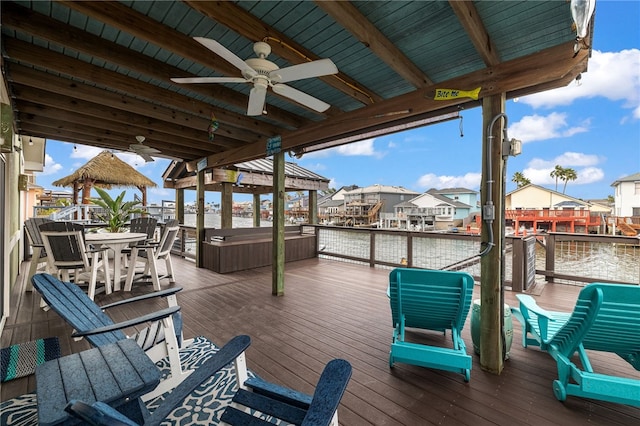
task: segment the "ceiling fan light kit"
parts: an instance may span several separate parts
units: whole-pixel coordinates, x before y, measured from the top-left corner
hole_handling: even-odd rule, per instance
[[[257,57],[243,60],[216,41],[202,37],[194,37],[195,40],[240,70],[242,77],[203,77],[171,78],[173,82],[183,84],[196,83],[252,83],[253,87],[250,92],[247,110],[247,116],[258,116],[266,113],[266,96],[269,86],[276,93],[318,112],[326,112],[330,105],[310,95],[283,83],[339,73],[336,65],[329,59],[316,60],[280,69],[275,63],[265,58],[272,52],[269,44],[261,41],[254,43],[253,49]]]

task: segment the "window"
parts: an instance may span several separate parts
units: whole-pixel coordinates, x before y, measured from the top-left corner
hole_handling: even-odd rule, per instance
[[[640,182],[635,182],[635,195],[639,195],[640,193]]]

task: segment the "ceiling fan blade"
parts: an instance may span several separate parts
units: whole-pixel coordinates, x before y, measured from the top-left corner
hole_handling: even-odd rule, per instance
[[[137,152],[137,154],[145,160],[145,162],[153,162],[154,160],[151,156],[145,153],[141,152]]]
[[[149,146],[141,144],[130,144],[129,149],[133,152],[137,153],[156,154],[162,152],[150,146]]]
[[[248,65],[240,58],[221,44],[215,40],[203,37],[194,37],[194,41],[195,40],[229,62],[241,71],[244,71],[252,68]]]
[[[330,105],[314,97],[296,89],[290,86],[282,84],[274,84],[273,87],[273,91],[278,94],[284,96],[293,100],[314,110],[319,112],[323,112],[330,108]]]
[[[284,83],[292,81],[339,73],[335,64],[329,59],[323,59],[314,61],[275,70],[270,73],[270,77],[273,82],[280,83]]]
[[[262,115],[266,98],[266,87],[258,86],[254,86],[250,92],[247,114],[249,116],[258,116]]]
[[[186,77],[184,78],[171,78],[171,81],[182,84],[187,83],[244,83],[248,81],[244,78],[238,77]]]

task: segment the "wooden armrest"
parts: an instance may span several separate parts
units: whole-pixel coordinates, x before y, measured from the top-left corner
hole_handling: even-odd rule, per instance
[[[153,298],[160,297],[166,297],[175,294],[183,289],[182,287],[174,287],[167,289],[146,294],[114,302],[106,305],[100,306],[103,311],[108,309],[114,307],[130,303]]]
[[[557,320],[554,314],[554,312],[548,311],[539,306],[535,300],[535,299],[528,295],[520,294],[516,296],[520,302],[521,308],[525,308],[526,310],[535,314],[539,317],[544,317],[551,321]]]
[[[307,394],[284,387],[264,380],[258,377],[252,377],[245,380],[245,385],[252,388],[253,392],[259,394],[264,395],[276,400],[288,403],[288,404],[307,409],[312,401],[312,396]]]
[[[180,306],[174,306],[172,307],[166,308],[159,311],[141,316],[137,318],[106,326],[86,331],[73,333],[71,337],[81,337],[115,331],[135,326],[139,324],[161,320],[174,314],[180,310]]]

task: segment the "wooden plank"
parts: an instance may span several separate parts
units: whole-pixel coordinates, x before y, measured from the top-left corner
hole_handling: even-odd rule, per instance
[[[556,365],[549,355],[534,348],[522,349],[520,325],[515,324],[511,356],[500,376],[481,370],[478,356],[474,354],[470,382],[466,385],[458,374],[399,364],[390,370],[387,363],[393,326],[386,291],[389,270],[315,258],[286,264],[287,291],[285,297],[272,297],[271,292],[271,268],[267,267],[222,275],[203,268],[195,268],[192,261],[173,257],[177,284],[185,288],[177,296],[183,313],[185,337],[205,336],[220,345],[237,334],[249,334],[253,341],[247,352],[248,367],[264,379],[310,394],[326,362],[335,357],[345,358],[353,365],[354,372],[338,412],[342,424],[400,425],[437,423],[475,426],[488,424],[557,425],[589,425],[634,424],[640,422],[640,409],[624,405],[570,397],[564,404],[553,397],[552,382],[557,374]],[[21,342],[10,339],[11,334],[19,339],[46,324],[48,332],[59,337],[63,354],[88,348],[86,341],[75,342],[70,337],[71,331],[54,312],[43,313],[38,306],[37,297],[21,291],[22,277],[11,295],[12,315],[2,335],[3,345]],[[580,287],[545,283],[537,302],[548,309],[570,311],[573,307]],[[596,371],[640,378],[640,373],[616,356],[593,353],[590,358]],[[147,304],[114,308],[109,312],[116,322],[166,307],[166,301],[154,301]],[[26,378],[1,384],[2,401],[34,390]],[[131,294],[120,292],[96,295],[97,303],[103,304],[152,291],[150,286],[136,286]],[[471,355],[470,326],[468,320],[461,334]],[[444,339],[440,334],[413,333],[415,339]],[[505,292],[506,303],[516,305],[515,293]],[[474,298],[479,298],[479,285],[474,287]]]

